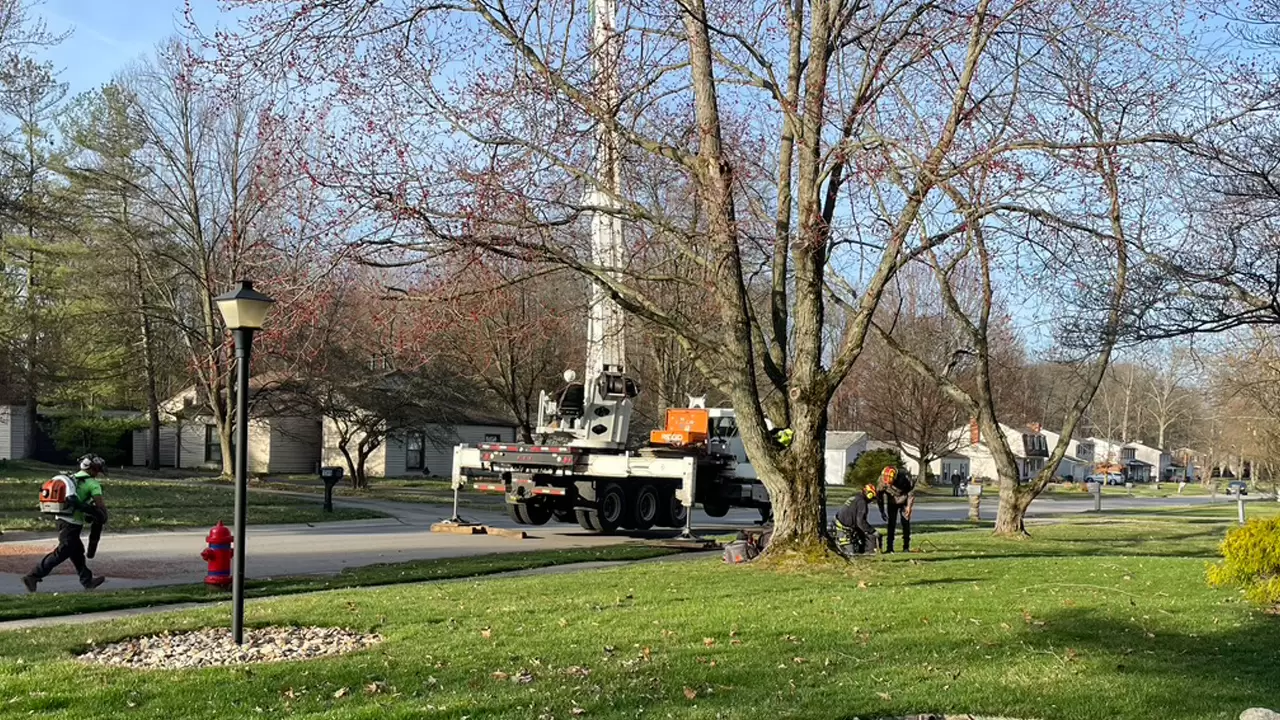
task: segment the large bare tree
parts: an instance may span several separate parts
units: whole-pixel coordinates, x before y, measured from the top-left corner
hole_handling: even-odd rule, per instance
[[[295,115],[300,126],[340,121],[344,140],[307,159],[313,178],[388,227],[376,250],[399,247],[405,261],[428,261],[442,252],[479,252],[557,264],[589,277],[630,314],[670,332],[706,379],[732,401],[747,451],[773,502],[777,521],[772,548],[779,551],[823,543],[822,446],[830,397],[860,356],[885,286],[904,264],[952,238],[969,238],[987,215],[1008,211],[977,195],[961,206],[954,191],[979,170],[1007,187],[1031,192],[1045,177],[1021,157],[1034,150],[1090,157],[1138,135],[1099,137],[1062,122],[1061,111],[1077,98],[1058,78],[1063,39],[1149,38],[1165,32],[1161,5],[1048,2],[874,2],[839,0],[630,2],[617,17],[569,0],[458,0],[448,3],[230,0],[247,18],[242,32],[219,37],[223,61],[303,88]],[[591,255],[586,219],[601,212],[624,222],[628,252],[606,261]],[[708,281],[658,275],[631,259],[656,242],[705,270]],[[666,307],[655,296],[665,284],[698,288],[702,298],[683,307]],[[654,179],[693,198],[694,212],[652,201]],[[824,342],[828,303],[840,304],[845,324],[838,343]],[[621,177],[600,177],[596,150],[625,160]],[[790,448],[770,444],[765,418],[795,430]]]

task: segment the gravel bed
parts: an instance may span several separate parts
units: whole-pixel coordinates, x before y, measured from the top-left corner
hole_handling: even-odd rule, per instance
[[[244,646],[234,645],[229,628],[213,628],[192,632],[141,637],[92,648],[78,657],[82,662],[138,669],[189,669],[275,662],[306,660],[364,650],[382,641],[380,635],[360,633],[339,628],[303,627],[271,627],[258,629],[246,629]]]

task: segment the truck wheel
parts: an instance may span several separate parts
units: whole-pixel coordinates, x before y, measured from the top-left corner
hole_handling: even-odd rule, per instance
[[[507,503],[507,511],[510,519],[519,524],[529,524],[522,512],[520,503]]]
[[[711,517],[718,518],[726,516],[729,510],[728,504],[718,501],[703,502],[703,509],[706,514]]]
[[[670,523],[668,526],[674,528],[682,528],[686,525],[688,518],[689,508],[683,504],[673,491],[668,504],[668,511],[670,518]]]
[[[575,511],[576,520],[583,529],[592,532],[600,532],[598,510],[585,508],[577,508]]]
[[[544,525],[551,519],[552,513],[550,509],[540,504],[518,503],[508,503],[508,509],[510,517],[519,524],[526,525]]]
[[[597,515],[600,532],[610,533],[620,527],[627,514],[629,505],[627,495],[622,486],[616,483],[610,482],[602,485],[599,489],[597,495]]]
[[[520,506],[526,519],[528,524],[541,526],[550,521],[552,517],[552,509],[543,503],[522,503]]]
[[[662,499],[657,489],[653,484],[644,484],[639,487],[630,501],[628,509],[628,523],[624,526],[641,531],[648,530],[656,524]]]

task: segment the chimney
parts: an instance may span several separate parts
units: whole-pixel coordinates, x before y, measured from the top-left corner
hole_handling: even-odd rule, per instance
[[[1035,433],[1040,433],[1042,429],[1042,425],[1037,422],[1035,423],[1031,423],[1029,427]]]
[[[970,442],[973,446],[979,444],[981,439],[981,433],[977,418],[971,418],[969,424],[970,438]]]

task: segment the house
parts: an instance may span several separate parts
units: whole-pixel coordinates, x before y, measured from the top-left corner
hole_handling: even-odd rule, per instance
[[[485,442],[517,442],[518,424],[505,419],[474,413],[455,412],[444,417],[426,418],[412,426],[401,427],[389,432],[379,447],[366,458],[365,469],[368,477],[450,476],[452,472],[454,447],[459,444],[473,444]],[[323,461],[324,466],[346,467],[346,460],[339,445],[341,435],[337,420],[325,417],[322,433]],[[360,436],[356,435],[349,439],[349,450],[354,458]]]
[[[1064,455],[1057,468],[1056,477],[1063,480],[1080,481],[1093,473],[1094,465],[1095,445],[1093,441],[1088,439],[1082,440],[1072,438],[1067,441],[1067,447]],[[1050,454],[1054,453],[1063,437],[1058,433],[1041,428],[1041,434],[1045,436],[1048,444]]]
[[[290,409],[290,404],[283,401],[289,391],[280,377],[269,372],[250,380],[250,412],[248,458],[248,473],[256,475],[308,474],[318,473],[321,457],[322,429],[320,420]],[[222,450],[216,424],[194,386],[161,403],[160,466],[190,469],[222,470],[223,466]],[[136,466],[145,465],[150,429],[134,432],[132,462]]]
[[[1139,441],[1123,442],[1093,438],[1089,438],[1097,443],[1100,451],[1097,462],[1119,466],[1121,473],[1127,482],[1141,483],[1152,482],[1175,482],[1188,476],[1187,464],[1176,463],[1172,453],[1145,444]]]
[[[28,436],[27,407],[22,405],[0,405],[0,460],[21,459],[27,456],[26,444]]]
[[[855,462],[858,456],[867,450],[868,437],[867,433],[859,431],[827,431],[824,446],[825,480],[826,485],[842,485],[847,467]]]
[[[928,465],[928,474],[935,482],[946,485],[953,474],[958,474],[966,480],[969,476],[970,467],[969,458],[954,451],[943,457],[931,459]],[[918,481],[922,479],[920,471],[919,450],[914,444],[868,440],[867,450],[884,449],[899,452],[905,470]]]
[[[1048,441],[1039,426],[1033,425],[1021,428],[1000,424],[999,427],[1015,459],[1020,479],[1025,482],[1043,470],[1049,451]],[[994,481],[998,476],[995,461],[975,419],[969,425],[953,430],[951,436],[958,446],[955,454],[968,459],[970,476],[983,481]]]

